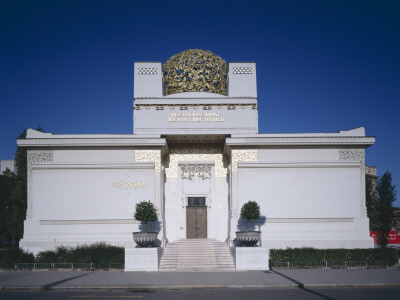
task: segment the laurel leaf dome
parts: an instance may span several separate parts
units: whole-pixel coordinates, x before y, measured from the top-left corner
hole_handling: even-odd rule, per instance
[[[227,91],[228,73],[228,65],[224,59],[217,55],[209,51],[198,49],[191,49],[179,53],[169,58],[163,66],[163,74],[164,94],[167,95],[184,92],[208,92],[226,95]]]

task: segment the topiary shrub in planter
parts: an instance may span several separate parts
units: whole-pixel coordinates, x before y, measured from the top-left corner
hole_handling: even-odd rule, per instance
[[[157,209],[153,203],[149,201],[142,201],[137,203],[135,207],[134,219],[143,223],[144,232],[133,232],[133,236],[134,240],[139,247],[144,247],[155,246],[156,240],[157,242],[157,238],[158,232],[149,232],[148,222],[153,221],[157,221],[158,219],[157,213]]]
[[[244,218],[247,222],[247,231],[236,231],[236,237],[238,242],[240,246],[255,246],[260,239],[261,233],[260,231],[250,231],[249,225],[251,220],[260,218],[260,207],[256,201],[249,201],[243,205],[241,209],[240,216],[243,220]]]

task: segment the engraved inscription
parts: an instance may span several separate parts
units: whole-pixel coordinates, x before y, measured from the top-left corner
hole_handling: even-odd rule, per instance
[[[173,112],[168,118],[168,122],[223,122],[225,121],[223,116],[221,116],[219,112],[193,112],[195,113],[187,112]]]

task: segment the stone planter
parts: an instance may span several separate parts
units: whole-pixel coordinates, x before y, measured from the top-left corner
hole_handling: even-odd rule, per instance
[[[158,271],[161,257],[162,253],[162,247],[151,247],[145,248],[141,248],[125,248],[125,266],[124,271]],[[252,247],[248,249],[253,249]]]
[[[133,238],[136,244],[140,247],[147,247],[154,246],[157,240],[158,233],[156,232],[133,232]]]
[[[260,247],[233,247],[232,252],[235,262],[236,270],[269,270],[269,249],[264,248]]]
[[[261,232],[259,231],[237,231],[236,234],[236,238],[238,242],[239,246],[245,246],[249,247],[254,246],[260,241],[261,236]]]

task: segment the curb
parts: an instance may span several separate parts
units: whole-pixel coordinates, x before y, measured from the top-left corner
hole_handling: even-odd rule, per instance
[[[276,284],[254,285],[200,285],[196,284],[190,285],[160,285],[144,286],[140,285],[134,286],[57,286],[52,287],[50,286],[0,286],[0,290],[6,290],[10,291],[15,290],[187,290],[210,289],[240,289],[244,288],[249,289],[276,289],[283,288],[281,289],[292,288],[333,288],[356,287],[400,287],[400,283],[348,283],[337,283],[331,284]]]

